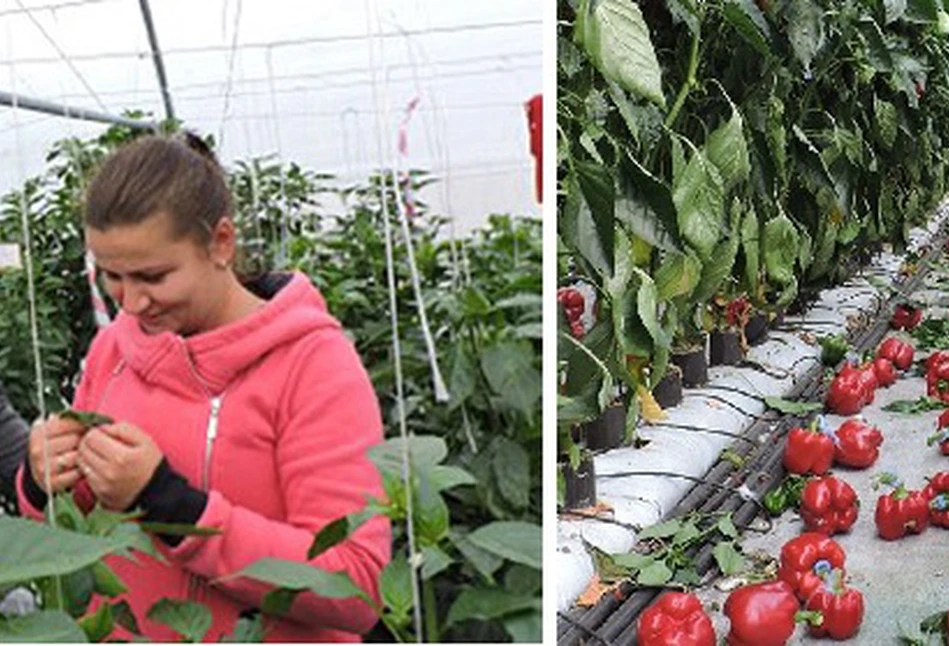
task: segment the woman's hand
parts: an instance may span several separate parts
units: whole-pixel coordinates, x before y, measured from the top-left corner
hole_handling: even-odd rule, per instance
[[[131,424],[122,422],[93,428],[81,440],[78,451],[79,468],[93,492],[105,508],[114,511],[124,511],[128,509],[150,480],[163,458],[163,454],[148,434]]]
[[[31,473],[38,486],[50,496],[73,487],[80,478],[77,462],[79,444],[86,427],[74,420],[61,419],[54,415],[44,420],[39,420],[33,424],[30,435],[28,449]]]

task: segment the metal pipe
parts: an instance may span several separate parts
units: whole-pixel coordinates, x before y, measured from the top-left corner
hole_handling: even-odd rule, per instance
[[[96,111],[62,105],[45,100],[32,98],[3,91],[0,91],[0,105],[21,108],[63,117],[80,119],[126,126],[135,129],[157,131],[157,124],[118,116],[111,115]]]
[[[166,113],[166,118],[170,120],[176,119],[175,117],[161,53],[153,23],[148,0],[140,0],[140,4],[146,28],[158,79],[164,104]]]

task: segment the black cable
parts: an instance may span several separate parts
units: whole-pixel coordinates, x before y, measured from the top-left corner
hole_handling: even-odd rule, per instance
[[[612,646],[612,642],[604,637],[597,631],[582,624],[560,611],[558,611],[557,615],[575,628],[579,629],[593,637],[594,637],[607,646]]]
[[[663,427],[680,430],[688,430],[720,435],[745,441],[754,446],[759,445],[756,441],[741,434],[719,429],[712,429],[693,425],[658,422],[648,426],[639,428],[652,428]]]
[[[748,392],[731,386],[723,385],[710,385],[712,384],[703,386],[701,390],[717,390],[739,394],[758,401],[767,406],[764,397],[758,394]]]
[[[637,533],[643,528],[634,524],[622,522],[612,518],[606,518],[593,514],[575,510],[558,510],[558,516],[567,517],[576,517],[589,520],[594,520],[619,526]],[[645,499],[641,499],[645,502],[652,502]]]
[[[703,397],[710,400],[719,402],[726,405],[747,417],[755,421],[773,421],[773,419],[768,417],[755,415],[743,409],[729,400],[712,394],[705,393],[700,391],[684,393],[683,398],[688,397]]]

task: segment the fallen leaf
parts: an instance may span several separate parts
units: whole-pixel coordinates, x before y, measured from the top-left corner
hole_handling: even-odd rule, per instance
[[[598,574],[594,575],[587,587],[577,600],[576,604],[581,607],[590,607],[595,605],[603,595],[617,590],[620,584],[619,582],[608,584],[602,582]]]
[[[665,419],[668,416],[655,399],[650,391],[644,385],[640,384],[637,388],[637,394],[640,404],[640,411],[643,419],[648,423],[654,423]]]

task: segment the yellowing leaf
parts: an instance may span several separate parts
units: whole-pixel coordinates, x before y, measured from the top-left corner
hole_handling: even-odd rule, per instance
[[[664,420],[667,415],[656,401],[651,393],[645,386],[640,384],[637,388],[637,394],[640,404],[640,409],[643,419],[648,423],[653,423]]]

